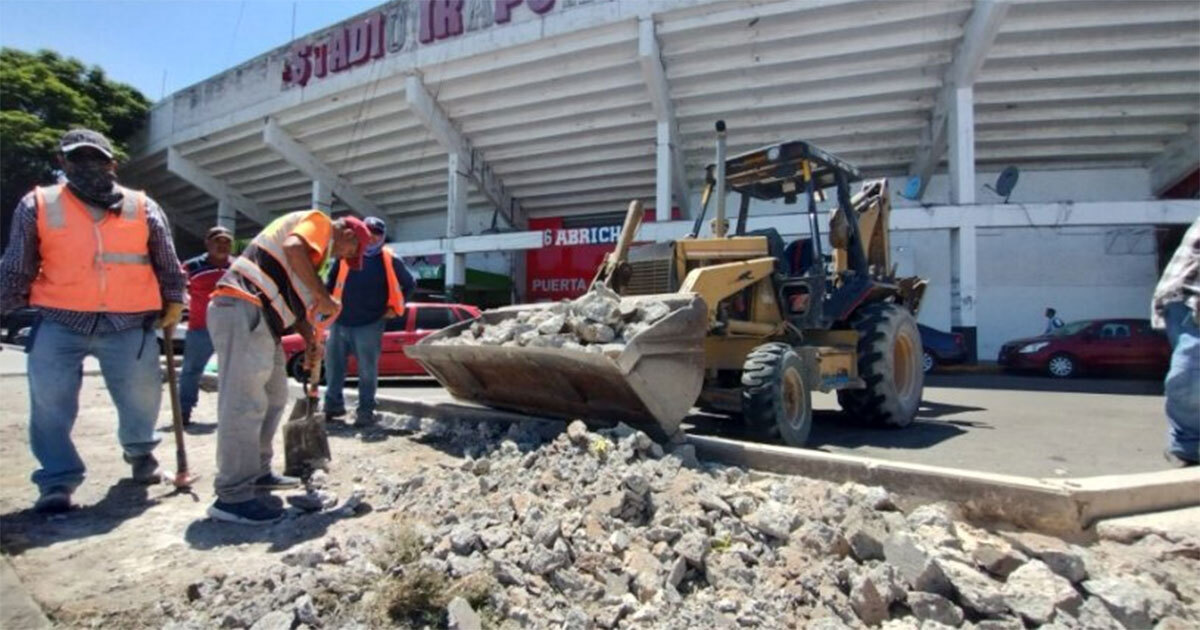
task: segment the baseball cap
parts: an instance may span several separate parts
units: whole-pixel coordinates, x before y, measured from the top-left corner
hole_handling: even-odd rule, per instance
[[[67,132],[61,137],[59,145],[60,151],[65,154],[80,148],[89,147],[98,150],[110,159],[114,157],[114,151],[110,142],[105,136],[95,131],[87,129],[74,129]]]
[[[373,217],[367,217],[364,221],[365,225],[369,228],[372,233],[379,235],[386,235],[387,230],[385,221],[381,218],[371,216]]]
[[[362,269],[365,251],[369,247],[372,237],[370,230],[364,222],[356,217],[350,216],[344,216],[342,219],[346,228],[350,229],[354,234],[358,242],[358,248],[356,254],[352,257],[345,260],[351,269],[358,270]]]
[[[208,240],[219,238],[223,238],[233,241],[233,232],[224,226],[216,226],[209,229],[206,235],[205,239]]]

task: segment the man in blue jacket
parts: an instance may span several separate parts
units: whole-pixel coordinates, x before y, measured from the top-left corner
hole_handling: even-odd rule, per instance
[[[339,261],[330,269],[327,285],[334,297],[342,303],[343,309],[330,330],[324,358],[327,385],[324,398],[324,408],[327,418],[331,420],[346,415],[343,393],[348,354],[353,354],[357,358],[359,396],[355,422],[356,426],[369,425],[375,421],[376,395],[379,362],[386,319],[404,315],[404,299],[414,293],[415,283],[403,262],[386,247],[386,225],[381,218],[369,217],[364,221],[373,235],[361,270],[351,270]]]

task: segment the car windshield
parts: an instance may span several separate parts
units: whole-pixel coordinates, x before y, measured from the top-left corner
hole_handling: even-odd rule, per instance
[[[1070,336],[1075,334],[1090,326],[1093,322],[1089,320],[1083,320],[1070,323],[1060,328],[1053,330],[1050,334],[1053,336]]]

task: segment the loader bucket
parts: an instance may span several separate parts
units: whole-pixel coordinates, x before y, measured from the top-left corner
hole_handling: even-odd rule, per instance
[[[405,349],[407,355],[417,361],[456,398],[493,407],[543,416],[625,422],[661,440],[673,434],[700,394],[704,376],[704,340],[707,330],[707,310],[703,300],[692,294],[665,294],[622,298],[634,302],[661,301],[670,308],[670,313],[632,338],[616,356],[575,350],[537,347],[483,345],[439,345],[438,341],[457,336],[475,320],[450,326]],[[550,304],[513,306],[486,312],[478,319],[492,325],[527,310],[549,308]]]

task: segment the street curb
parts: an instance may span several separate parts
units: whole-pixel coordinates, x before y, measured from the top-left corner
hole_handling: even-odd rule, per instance
[[[763,471],[816,478],[837,483],[849,481],[869,485],[878,485],[902,496],[958,502],[971,517],[1000,520],[1024,528],[1062,535],[1077,535],[1095,524],[1097,520],[1200,505],[1200,468],[1181,469],[1113,476],[1043,479],[890,461],[875,458],[745,442],[716,437],[688,435],[685,442],[694,446],[700,458]],[[474,421],[560,421],[457,402],[433,403],[379,394],[377,407],[383,411],[425,417]],[[302,387],[289,380],[289,391],[297,397],[302,396]],[[347,389],[346,399],[357,399],[356,391]],[[216,377],[204,375],[215,389]]]
[[[802,475],[837,482],[851,481],[868,485],[880,485],[898,494],[960,503],[969,514],[978,518],[999,519],[1021,527],[1065,535],[1078,534],[1102,519],[1200,505],[1200,469],[1181,469],[1124,475],[1066,479],[1042,479],[898,462],[773,445],[749,443],[709,436],[688,436],[688,442],[696,447],[698,457],[777,473]]]
[[[990,362],[982,362],[973,364],[961,364],[939,365],[934,368],[932,375],[975,374],[1000,374],[1005,371],[1003,367],[996,363]]]
[[[0,628],[19,628],[29,630],[37,630],[53,627],[42,609],[32,597],[14,569],[8,557],[4,556],[0,558]]]

